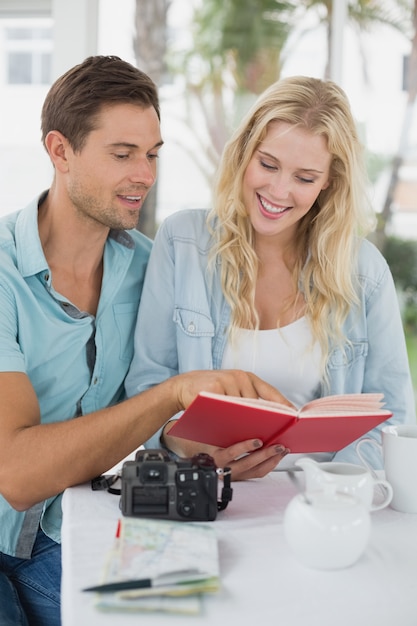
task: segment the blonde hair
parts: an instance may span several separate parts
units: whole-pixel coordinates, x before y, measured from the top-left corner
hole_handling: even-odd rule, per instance
[[[208,219],[214,239],[210,257],[210,267],[218,266],[223,293],[231,308],[231,335],[239,327],[258,329],[259,323],[254,303],[258,264],[258,259],[254,249],[254,235],[242,197],[242,182],[245,171],[255,151],[263,140],[271,122],[280,121],[293,125],[325,138],[331,157],[329,187],[321,192],[310,210],[299,222],[296,243],[296,262],[293,273],[296,294],[301,288],[306,304],[305,313],[311,324],[313,336],[319,341],[323,356],[323,369],[332,344],[342,345],[344,340],[342,327],[351,307],[358,303],[355,281],[358,237],[369,233],[373,225],[366,192],[367,180],[362,148],[346,94],[335,82],[303,76],[293,76],[274,83],[262,94],[244,118],[225,147],[218,171],[213,207]]]

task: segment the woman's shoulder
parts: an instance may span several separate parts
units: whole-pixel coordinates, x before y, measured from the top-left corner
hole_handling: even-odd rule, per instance
[[[363,239],[360,244],[358,259],[358,271],[360,276],[378,279],[379,276],[389,271],[389,266],[384,256],[374,243],[368,239]]]
[[[163,224],[171,226],[179,224],[183,226],[204,223],[206,222],[209,211],[208,209],[188,208],[179,210],[167,216],[162,223]]]
[[[210,234],[207,224],[209,210],[205,209],[183,209],[170,215],[164,219],[159,229],[166,237],[171,238],[191,239],[200,241],[201,240],[209,240]]]
[[[368,262],[370,261],[379,264],[386,264],[385,258],[379,249],[370,239],[365,238],[360,241],[359,250],[359,260]]]

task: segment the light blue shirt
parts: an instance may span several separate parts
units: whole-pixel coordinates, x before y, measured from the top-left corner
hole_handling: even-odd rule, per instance
[[[151,242],[138,231],[111,231],[104,249],[104,268],[100,298],[96,316],[80,311],[53,289],[53,278],[44,255],[39,236],[37,220],[38,199],[23,210],[2,218],[0,224],[0,371],[25,372],[30,379],[39,400],[42,424],[67,420],[114,404],[125,398],[124,379],[132,357],[134,328]],[[51,499],[25,513],[15,512],[0,495],[0,550],[8,554],[29,557],[35,528],[39,520],[44,531],[56,541],[60,541],[61,513],[60,496]]]
[[[218,274],[211,277],[207,267],[210,236],[205,223],[207,215],[206,210],[181,210],[167,218],[161,226],[154,241],[141,300],[135,337],[135,353],[126,381],[127,394],[131,396],[176,374],[197,369],[220,369],[227,338],[227,331],[230,320],[230,309],[222,293]],[[415,403],[402,324],[396,291],[390,270],[383,256],[373,244],[365,239],[360,248],[358,271],[360,308],[351,311],[344,325],[346,338],[345,353],[338,346],[332,350],[327,364],[328,386],[321,384],[318,395],[366,392],[384,392],[386,408],[394,413],[389,423],[415,422]],[[333,456],[334,460],[359,463],[353,443]],[[375,468],[382,467],[382,458],[375,446],[368,445],[361,450]],[[160,447],[160,436],[159,432],[147,442],[147,447]],[[380,442],[380,431],[386,422],[368,434]],[[279,389],[285,396],[287,390]]]

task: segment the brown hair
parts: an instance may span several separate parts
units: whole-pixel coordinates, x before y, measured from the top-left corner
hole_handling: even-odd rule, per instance
[[[153,81],[143,72],[129,63],[116,56],[90,56],[80,64],[72,68],[55,81],[47,95],[42,110],[41,118],[42,140],[45,145],[46,135],[53,130],[57,130],[63,134],[70,143],[75,152],[81,150],[89,133],[96,127],[96,120],[102,108],[107,105],[122,103],[131,103],[145,108],[154,107],[159,119],[160,112],[157,88]]]

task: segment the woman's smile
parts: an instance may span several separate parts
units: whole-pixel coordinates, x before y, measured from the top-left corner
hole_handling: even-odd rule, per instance
[[[259,200],[260,210],[267,218],[272,219],[279,218],[283,213],[292,208],[288,206],[282,206],[274,204],[267,200],[259,194],[257,194],[258,200]]]

